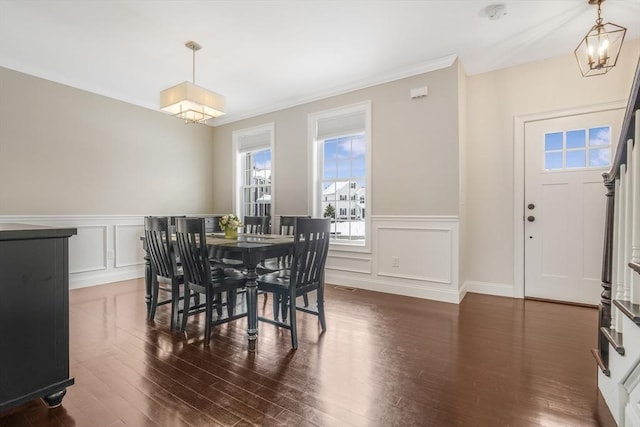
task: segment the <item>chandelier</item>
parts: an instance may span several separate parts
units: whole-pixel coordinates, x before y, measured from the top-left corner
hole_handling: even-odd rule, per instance
[[[626,28],[610,23],[602,24],[601,9],[601,3],[605,0],[588,0],[589,4],[597,5],[597,18],[595,24],[582,40],[574,52],[583,77],[605,74],[616,65],[618,57],[626,31]]]
[[[202,123],[209,119],[217,117],[225,114],[225,109],[226,101],[224,96],[208,90],[195,84],[195,53],[202,48],[197,42],[189,41],[184,45],[188,48],[192,50],[193,58],[193,83],[187,81],[161,91],[160,96],[160,109],[182,119],[187,123]]]

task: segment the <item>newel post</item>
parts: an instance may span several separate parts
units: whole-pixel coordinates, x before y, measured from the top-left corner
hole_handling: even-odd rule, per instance
[[[603,176],[605,186],[607,190],[606,195],[606,212],[604,236],[604,242],[601,281],[602,290],[601,301],[599,307],[598,344],[601,357],[606,367],[608,367],[608,357],[609,345],[608,341],[600,328],[611,328],[611,322],[612,279],[613,241],[614,225],[615,185],[615,179],[611,180],[608,173],[604,173]]]

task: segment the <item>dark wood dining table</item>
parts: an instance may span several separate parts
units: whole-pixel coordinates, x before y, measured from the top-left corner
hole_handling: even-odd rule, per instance
[[[294,242],[293,236],[273,235],[255,235],[239,233],[236,239],[226,239],[223,233],[212,233],[207,235],[207,245],[212,251],[222,250],[227,258],[242,260],[248,281],[246,286],[248,328],[248,345],[249,351],[255,351],[258,334],[258,322],[257,285],[256,280],[258,276],[256,272],[256,266],[264,259],[286,255],[292,251]],[[149,312],[151,304],[151,290],[152,280],[150,260],[148,256],[145,256],[145,278],[147,311]]]

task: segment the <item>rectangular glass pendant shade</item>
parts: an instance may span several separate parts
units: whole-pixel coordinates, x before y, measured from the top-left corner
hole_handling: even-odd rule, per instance
[[[226,104],[226,97],[198,86],[190,82],[186,81],[160,92],[160,105],[161,109],[175,116],[183,119],[187,122],[201,122],[225,114]]]

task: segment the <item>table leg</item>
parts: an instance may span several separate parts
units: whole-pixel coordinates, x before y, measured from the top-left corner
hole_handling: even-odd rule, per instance
[[[248,280],[246,284],[247,305],[248,321],[248,337],[249,351],[255,351],[257,341],[258,331],[257,295],[257,287],[256,278],[258,277],[255,270],[255,266],[247,268],[247,275]]]

